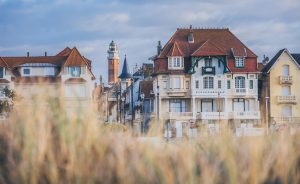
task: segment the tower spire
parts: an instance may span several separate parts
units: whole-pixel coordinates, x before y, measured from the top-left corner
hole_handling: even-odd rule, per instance
[[[124,61],[122,69],[122,72],[119,77],[121,79],[125,79],[132,78],[132,76],[129,72],[127,61],[126,54],[124,60]]]

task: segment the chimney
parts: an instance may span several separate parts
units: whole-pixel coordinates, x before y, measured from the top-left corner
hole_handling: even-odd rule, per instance
[[[188,36],[188,42],[190,43],[194,43],[194,39],[193,34],[192,26],[191,24],[189,29],[190,29]]]
[[[27,52],[27,57],[29,57],[29,52]]]
[[[45,56],[47,56],[47,52],[45,52]]]
[[[102,80],[102,75],[100,75],[99,82],[100,80],[100,85],[104,84],[102,83],[103,79]]]
[[[161,42],[162,41],[158,41],[157,52],[157,57],[159,55],[162,49]]]
[[[262,64],[265,65],[269,62],[269,58],[264,55],[263,57]]]

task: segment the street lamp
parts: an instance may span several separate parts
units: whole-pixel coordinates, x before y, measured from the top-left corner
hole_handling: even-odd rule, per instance
[[[157,79],[157,120],[159,120],[159,91],[158,78]]]

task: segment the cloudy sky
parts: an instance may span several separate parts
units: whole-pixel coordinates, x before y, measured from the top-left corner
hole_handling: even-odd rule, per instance
[[[149,57],[155,54],[158,39],[165,44],[178,27],[187,27],[191,24],[195,27],[228,27],[235,34],[261,58],[265,54],[271,57],[281,48],[289,48],[291,52],[300,52],[300,0],[294,0],[184,0],[66,0],[0,0],[0,56],[14,55],[18,56],[25,55],[28,50],[31,55],[42,55],[46,50],[49,54],[55,54],[67,46],[71,47],[76,46],[82,54],[93,61],[93,70],[98,79],[101,73],[107,81],[107,51],[110,41],[114,40],[118,44],[122,64],[125,53],[131,67],[148,61]]]

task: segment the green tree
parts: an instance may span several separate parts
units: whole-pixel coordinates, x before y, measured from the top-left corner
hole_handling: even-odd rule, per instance
[[[14,91],[9,89],[7,85],[4,89],[0,90],[0,94],[1,93],[6,97],[0,100],[0,114],[3,115],[7,116],[9,112],[13,109],[14,103],[16,96],[16,95]]]

